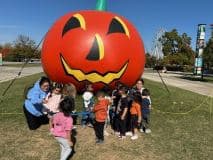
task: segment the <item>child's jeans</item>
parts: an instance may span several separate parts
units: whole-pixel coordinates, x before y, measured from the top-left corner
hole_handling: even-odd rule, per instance
[[[134,135],[136,133],[134,132],[135,130],[133,129],[138,128],[140,127],[138,123],[138,115],[131,115],[131,130]]]
[[[125,136],[126,130],[126,119],[122,120],[121,121],[121,117],[119,117],[119,126],[120,136]]]
[[[149,127],[150,119],[150,114],[149,113],[147,114],[143,115],[145,114],[143,114],[142,122],[141,129],[143,129],[144,133],[146,129],[149,129],[150,125]]]
[[[114,129],[113,126],[113,120],[115,116],[115,114],[112,108],[109,110],[109,116],[111,128]]]
[[[62,137],[55,137],[55,139],[59,142],[61,149],[61,151],[60,160],[67,160],[67,159],[71,153],[72,150],[70,144],[69,146],[68,140]]]
[[[93,124],[94,118],[94,116],[92,112],[88,112],[88,114],[83,114],[82,117],[81,125],[85,125],[89,123],[91,123],[93,126],[94,122]]]
[[[104,138],[104,134],[103,131],[104,133],[104,128],[105,122],[99,122],[95,121],[94,126],[95,133],[96,137],[98,140],[102,140],[103,142]]]

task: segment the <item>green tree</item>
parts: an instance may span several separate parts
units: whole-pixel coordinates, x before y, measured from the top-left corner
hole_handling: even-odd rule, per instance
[[[187,37],[189,36],[185,33],[184,33],[181,35],[182,43],[186,45],[182,45],[184,46],[187,45],[185,46],[190,46],[191,42],[191,37]]]
[[[191,42],[191,38],[185,33],[184,33],[181,35],[179,35],[177,30],[175,29],[174,29],[169,32],[165,32],[165,33],[161,40],[160,40],[163,46],[163,48],[162,50],[164,54],[163,64],[168,65],[168,64],[185,65],[193,65],[194,61],[194,52],[190,46]]]
[[[35,50],[36,46],[36,44],[34,40],[30,39],[30,37],[22,35],[19,35],[16,40],[15,40],[13,44],[13,48],[12,52],[15,56],[17,60],[18,61],[22,61],[20,60],[26,59],[33,58],[37,56],[38,52],[39,51]]]
[[[146,53],[145,57],[146,55],[146,62],[145,67],[150,67],[148,68],[154,67],[157,61],[156,57],[153,56],[148,53]]]
[[[169,55],[170,54],[174,54],[178,52],[178,45],[180,40],[180,36],[179,38],[178,33],[176,29],[174,29],[170,32],[165,32],[165,33],[160,41],[162,42],[163,48],[162,50],[165,56]]]
[[[204,64],[208,70],[209,69],[212,67],[213,67],[213,38],[211,38],[207,43],[205,48],[204,51],[203,56]]]

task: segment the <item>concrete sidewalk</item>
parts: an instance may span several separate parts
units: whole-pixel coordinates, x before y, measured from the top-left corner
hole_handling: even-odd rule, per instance
[[[185,80],[180,78],[181,74],[163,73],[161,73],[161,75],[167,85],[174,86],[183,89],[187,90],[204,95],[213,97],[213,84],[211,83],[195,81]],[[18,74],[21,68],[19,67],[12,67],[0,66],[0,83],[6,81],[10,80],[16,77]],[[18,78],[34,74],[43,72],[43,70],[41,66],[37,66],[35,67],[25,67],[20,77],[18,77]],[[161,82],[161,80],[157,72],[155,71],[149,72],[151,71],[145,71],[143,75],[143,78],[158,82]]]
[[[6,81],[8,81],[16,77],[18,74],[21,68],[22,67],[12,67],[0,66],[0,83]],[[25,67],[22,72],[20,76],[19,75],[19,79],[21,77],[28,76],[34,74],[43,72],[43,71],[42,67]]]
[[[213,83],[202,82],[198,81],[192,81],[179,78],[182,76],[182,75],[166,73],[160,73],[163,79],[166,84],[172,86],[191,91],[199,94],[213,97]],[[162,82],[157,72],[155,71],[151,72],[147,72],[145,71],[142,77],[146,79],[147,79],[158,82]]]

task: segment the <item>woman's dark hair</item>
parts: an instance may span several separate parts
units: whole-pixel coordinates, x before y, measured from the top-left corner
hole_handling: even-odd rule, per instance
[[[64,113],[64,116],[68,116],[66,117],[70,116],[71,112],[74,110],[75,106],[74,98],[70,96],[68,96],[64,97],[64,99],[60,102],[59,106],[59,110]]]
[[[50,79],[44,76],[42,76],[39,82],[40,87],[41,86],[45,83],[48,82],[50,85]]]
[[[148,89],[143,89],[142,94],[142,96],[150,96],[150,93]]]
[[[140,93],[136,92],[133,94],[133,100],[138,103],[141,104],[142,102],[142,98]]]

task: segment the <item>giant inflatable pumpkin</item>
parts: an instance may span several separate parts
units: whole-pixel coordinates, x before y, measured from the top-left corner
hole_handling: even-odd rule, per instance
[[[79,91],[85,83],[92,83],[94,88],[97,90],[106,85],[113,87],[116,81],[119,81],[131,87],[142,74],[144,67],[145,60],[143,43],[138,33],[133,25],[126,19],[116,14],[104,11],[97,11],[84,11],[72,12],[65,15],[58,19],[50,29],[45,38],[42,49],[42,64],[45,72],[51,80],[63,83],[73,83]]]

